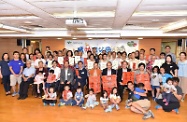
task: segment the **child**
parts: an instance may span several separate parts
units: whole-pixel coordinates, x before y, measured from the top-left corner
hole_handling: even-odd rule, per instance
[[[158,100],[158,97],[160,93],[160,84],[162,81],[162,77],[159,73],[159,67],[157,66],[155,66],[152,68],[151,79],[152,93],[152,97],[155,102],[157,98]],[[156,89],[156,98],[155,96],[155,92],[154,92]]]
[[[144,88],[144,84],[142,83],[138,83],[136,89],[135,87],[135,91],[133,97],[132,96],[133,101],[135,101],[139,100],[141,96],[138,94],[136,94],[136,92],[143,93],[145,92]]]
[[[172,78],[168,78],[166,82],[163,86],[163,88],[164,92],[162,93],[163,101],[163,103],[164,101],[166,106],[169,104],[172,93],[172,91],[177,91],[177,90],[173,84],[171,83],[173,83],[173,79]]]
[[[46,63],[46,64],[48,71],[52,68],[53,56],[54,55],[49,55],[47,60]]]
[[[68,86],[67,84],[64,88],[64,91],[62,93],[62,99],[60,99],[59,108],[61,106],[68,105],[72,105],[72,98],[73,96],[71,91],[70,90],[69,84]]]
[[[47,89],[51,86],[52,86],[56,79],[56,76],[54,74],[54,70],[50,70],[49,73],[48,77],[47,78],[47,79],[45,86],[46,90]]]
[[[43,102],[44,106],[48,105],[49,104],[51,106],[55,106],[55,105],[57,101],[57,95],[53,87],[50,87],[47,94],[45,94],[43,98]]]
[[[106,90],[104,90],[102,96],[100,98],[101,105],[104,109],[105,111],[108,107],[108,103],[109,99],[108,98],[108,94]]]
[[[39,88],[40,84],[43,84],[43,90],[44,88],[44,78],[45,80],[43,73],[43,71],[39,71],[37,75],[36,75],[34,80],[34,84],[37,84],[37,92],[39,95],[42,91],[41,92]]]
[[[111,94],[110,95],[110,102],[113,104],[109,106],[105,111],[106,112],[111,112],[114,107],[116,107],[117,112],[120,108],[118,104],[120,103],[121,99],[118,93],[117,87],[114,87],[112,90]]]
[[[74,98],[74,100],[72,102],[72,106],[76,105],[82,107],[84,103],[84,99],[83,95],[82,88],[79,86],[76,91]]]
[[[89,94],[86,95],[85,98],[88,98],[86,103],[84,107],[81,108],[86,109],[88,107],[93,108],[99,104],[100,103],[96,102],[96,95],[94,94],[94,90],[93,89],[89,89]]]
[[[174,77],[173,76],[167,73],[165,73],[165,71],[164,67],[160,67],[160,71],[162,78],[162,83],[161,81],[160,85],[164,85],[165,84],[167,79],[170,78]]]

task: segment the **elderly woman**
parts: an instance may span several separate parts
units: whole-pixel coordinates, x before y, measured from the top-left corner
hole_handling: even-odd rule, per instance
[[[48,72],[47,68],[45,68],[42,61],[39,61],[38,64],[38,68],[36,68],[36,74],[38,74],[40,70],[41,71],[42,71],[44,75],[45,79],[44,81],[46,81],[46,80],[48,76]],[[34,93],[37,95],[35,96],[37,99],[38,95],[40,99],[42,96],[42,92],[38,94],[37,91],[37,84],[34,84]],[[43,87],[44,87],[42,83],[39,85],[39,90],[42,91],[43,91]]]
[[[35,68],[31,67],[31,61],[28,60],[26,63],[26,68],[24,68],[22,76],[22,81],[20,85],[20,89],[19,94],[20,94],[18,98],[18,100],[25,99],[28,97],[28,93],[29,83],[30,85],[33,81],[33,80],[35,73]]]
[[[127,99],[128,103],[128,106],[130,106],[130,110],[135,113],[139,114],[143,114],[143,116],[144,114],[143,119],[147,119],[151,117],[154,118],[154,115],[150,109],[149,111],[150,105],[151,107],[151,102],[148,100],[146,92],[144,93],[142,93],[135,91],[135,87],[133,83],[134,82],[129,81],[127,84],[128,90],[129,88],[128,101]],[[137,99],[135,100],[133,96],[135,95],[135,94],[140,96],[140,97],[137,101]]]

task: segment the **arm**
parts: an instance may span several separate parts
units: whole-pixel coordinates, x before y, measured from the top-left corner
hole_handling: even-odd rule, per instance
[[[16,75],[13,70],[11,66],[9,68],[11,73],[14,75]]]
[[[177,77],[178,75],[178,69],[176,69],[174,70],[175,74],[174,76]]]
[[[182,99],[182,95],[178,95],[177,92],[173,92],[174,96],[180,101]]]

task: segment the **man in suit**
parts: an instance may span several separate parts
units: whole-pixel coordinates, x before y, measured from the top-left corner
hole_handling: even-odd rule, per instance
[[[64,89],[64,86],[67,85],[69,85],[71,89],[71,84],[73,83],[74,77],[74,73],[72,69],[70,68],[69,67],[69,63],[70,62],[66,61],[64,63],[64,68],[62,68],[60,78],[60,85],[61,83],[60,88],[60,90],[61,94]]]
[[[117,74],[117,78],[118,92],[121,98],[121,102],[123,99],[123,93],[125,85],[124,83],[123,85],[123,73],[126,72],[132,72],[130,71],[132,70],[127,68],[128,64],[126,61],[123,61],[122,64],[122,68],[118,69]]]
[[[112,75],[116,75],[116,70],[112,69],[112,63],[110,62],[107,63],[107,68],[103,69],[102,75],[109,75],[107,76]]]

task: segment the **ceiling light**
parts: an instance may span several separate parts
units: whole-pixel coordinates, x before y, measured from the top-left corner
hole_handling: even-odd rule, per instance
[[[187,19],[184,19],[173,23],[171,23],[161,28],[164,32],[169,32],[175,30],[181,29],[182,28],[187,27]]]
[[[111,30],[113,28],[76,28],[79,30]]]
[[[31,24],[33,22],[27,21],[23,22],[26,24]]]
[[[76,17],[115,17],[115,12],[113,11],[99,11],[97,12],[78,12],[76,13]],[[70,18],[75,17],[75,16],[74,12],[70,12],[72,13],[55,13],[52,15],[56,18]]]
[[[138,39],[142,40],[140,39],[144,39],[141,37],[139,38]]]
[[[94,38],[88,38],[90,40]]]
[[[136,12],[131,16],[187,16],[187,11],[185,10],[186,11],[177,10],[175,11],[144,11]]]
[[[2,24],[0,24],[0,28],[11,30],[20,32],[29,33],[31,32],[29,31],[28,30],[16,27],[6,25]]]
[[[39,17],[33,16],[5,16],[3,17],[4,16],[0,17],[0,20],[17,20],[30,19],[39,19]]]
[[[61,40],[63,38],[58,38],[56,39]]]
[[[73,37],[75,38],[71,38],[75,40],[78,38]]]
[[[158,20],[160,19],[154,19],[151,21],[156,22],[160,21]]]

